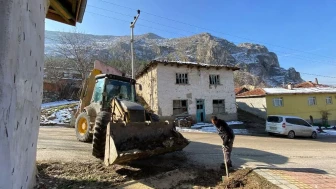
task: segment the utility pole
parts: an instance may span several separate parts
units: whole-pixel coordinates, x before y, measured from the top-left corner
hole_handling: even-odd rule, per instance
[[[137,16],[134,17],[134,21],[133,22],[132,21],[130,25],[131,31],[131,55],[132,71],[132,79],[134,79],[134,51],[133,46],[134,38],[134,34],[133,30],[135,26],[136,20],[137,22],[139,15],[140,17],[140,10],[137,10],[137,14],[138,12]]]

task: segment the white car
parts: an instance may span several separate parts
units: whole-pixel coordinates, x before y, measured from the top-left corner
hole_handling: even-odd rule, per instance
[[[288,137],[292,139],[296,136],[303,136],[310,137],[314,139],[318,138],[317,137],[317,131],[307,122],[301,118],[299,117],[290,116],[276,115],[271,115],[267,117],[266,124],[266,130],[270,135],[275,134],[287,135]]]

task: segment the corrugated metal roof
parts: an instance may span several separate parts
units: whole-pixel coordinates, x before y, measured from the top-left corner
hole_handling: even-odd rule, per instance
[[[241,69],[239,68],[234,66],[220,65],[209,64],[193,62],[174,61],[162,61],[154,60],[147,64],[141,71],[140,70],[136,76],[136,78],[140,77],[141,76],[148,71],[149,68],[155,65],[159,64],[168,65],[168,64],[171,65],[181,66],[182,65],[192,67],[212,68],[221,69],[225,68],[226,69],[231,70],[233,71]]]
[[[263,88],[263,89],[266,93],[267,94],[303,94],[320,93],[336,93],[336,88],[332,87],[317,87],[313,88],[294,88],[290,90],[291,89],[279,88]]]

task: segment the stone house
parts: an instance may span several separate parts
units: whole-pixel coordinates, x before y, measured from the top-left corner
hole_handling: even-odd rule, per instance
[[[175,116],[183,114],[189,114],[198,122],[210,121],[211,115],[215,115],[226,120],[237,120],[233,75],[233,71],[237,70],[240,68],[228,66],[205,64],[201,63],[173,61],[152,61],[136,75],[137,82],[142,85],[142,91],[138,90],[138,95],[143,98],[154,112],[165,119],[172,120]]]

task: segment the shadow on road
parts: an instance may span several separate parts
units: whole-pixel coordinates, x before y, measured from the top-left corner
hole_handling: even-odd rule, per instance
[[[75,162],[65,163],[59,162],[51,166],[46,162],[38,166],[39,175],[41,186],[36,188],[83,188],[90,189],[97,188],[132,187],[136,184],[143,186],[155,188],[175,188],[184,185],[208,187],[216,187],[225,171],[218,168],[223,161],[222,146],[198,142],[191,142],[184,150],[168,154],[135,161],[127,165],[118,165],[106,167],[99,163],[92,162],[86,163]],[[232,159],[236,168],[249,162],[253,162],[262,168],[306,172],[311,172],[325,174],[322,170],[306,168],[306,169],[295,168],[289,169],[277,168],[277,165],[288,163],[288,158],[279,154],[272,153],[254,149],[238,147],[233,149]]]
[[[313,139],[308,137],[303,137],[297,136],[293,139],[290,139],[286,137],[288,136],[278,135],[271,135],[273,136],[265,135],[259,137],[262,137],[277,138],[281,139],[290,140],[303,140],[315,142],[321,142],[332,143],[336,143],[336,136],[330,135],[324,135],[318,134],[318,138],[317,139]]]

